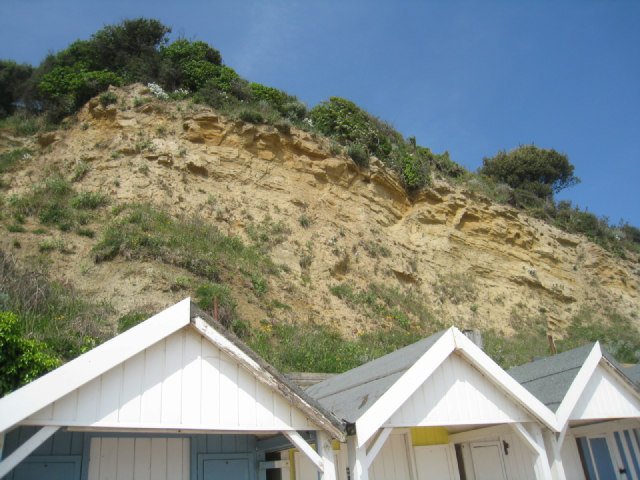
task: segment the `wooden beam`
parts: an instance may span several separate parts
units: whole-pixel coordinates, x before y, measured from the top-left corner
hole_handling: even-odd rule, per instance
[[[528,449],[536,456],[541,455],[543,449],[534,439],[524,427],[521,423],[515,423],[510,425],[519,438],[520,438]]]
[[[602,357],[602,353],[598,342],[597,341],[569,388],[556,412],[556,417],[558,421],[559,430],[563,428],[568,422],[571,414],[584,391],[588,382],[593,375]]]
[[[274,461],[265,461],[259,462],[259,470],[275,469],[290,468],[290,460],[276,460]]]
[[[493,426],[471,430],[470,430],[453,434],[449,434],[449,442],[453,444],[467,442],[482,438],[504,434],[507,429],[507,424]]]
[[[11,454],[0,462],[0,478],[4,477],[7,474],[16,466],[44,442],[60,428],[58,427],[45,426],[36,432]]]
[[[290,440],[293,445],[297,448],[311,461],[319,472],[324,473],[324,466],[322,458],[318,454],[298,433],[297,431],[283,431],[282,433]]]
[[[366,452],[364,447],[360,448],[358,446],[358,442],[355,436],[347,436],[347,442],[348,456],[350,475],[350,480],[368,480],[368,467],[366,463]]]
[[[391,428],[385,428],[380,430],[378,436],[374,438],[372,443],[370,447],[366,453],[366,468],[369,468],[372,464],[381,449],[391,433],[393,429]]]
[[[549,461],[553,480],[566,480],[566,475],[564,469],[561,452],[562,443],[564,440],[567,429],[566,429],[557,436],[552,432],[546,429],[543,434],[545,445],[547,446],[546,451],[550,453]]]

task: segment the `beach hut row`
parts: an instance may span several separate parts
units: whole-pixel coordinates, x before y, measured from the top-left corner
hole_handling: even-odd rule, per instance
[[[258,480],[326,480],[441,479],[445,480],[524,479],[640,479],[640,391],[637,368],[624,368],[596,343],[505,371],[459,330],[453,327],[390,354],[302,390],[285,375],[274,369],[231,333],[186,299],[49,373],[0,399],[0,477],[12,480],[50,479],[99,480],[109,479]]]

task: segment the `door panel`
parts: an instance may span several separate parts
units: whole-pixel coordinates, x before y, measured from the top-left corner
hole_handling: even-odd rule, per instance
[[[80,479],[81,469],[81,462],[80,457],[52,457],[39,459],[35,460],[33,456],[31,458],[21,463],[14,469],[13,480],[38,480],[42,479],[53,480],[67,480]]]
[[[204,480],[249,480],[249,463],[248,459],[211,459],[203,461],[203,470]]]
[[[470,444],[471,453],[476,480],[507,480],[502,453],[502,444],[499,442],[476,442]]]

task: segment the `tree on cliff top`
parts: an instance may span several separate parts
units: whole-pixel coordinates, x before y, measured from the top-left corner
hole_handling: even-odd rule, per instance
[[[494,157],[483,159],[483,166],[479,169],[479,173],[483,174],[499,182],[507,183],[511,188],[524,190],[532,193],[541,198],[552,198],[553,194],[579,183],[580,179],[574,175],[574,166],[569,161],[567,156],[552,149],[539,148],[533,145],[522,145],[508,152],[501,151]]]

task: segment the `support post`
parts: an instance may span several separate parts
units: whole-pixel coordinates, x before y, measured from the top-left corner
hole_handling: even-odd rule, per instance
[[[562,446],[566,433],[566,426],[563,432],[558,433],[558,437],[552,432],[548,430],[545,430],[543,435],[547,453],[549,457],[551,472],[553,480],[566,480],[566,475],[565,473],[561,455]]]
[[[368,468],[366,452],[364,446],[360,448],[358,446],[358,441],[356,436],[348,436],[347,441],[350,475],[350,480],[369,480],[368,473]]]
[[[59,426],[44,426],[35,433],[11,454],[0,462],[0,478],[4,477],[11,470],[16,466],[59,429]]]
[[[318,472],[323,473],[324,471],[324,464],[322,458],[318,454],[300,435],[297,431],[283,431],[282,433],[289,439],[294,446],[300,450],[314,465],[318,471]]]
[[[318,453],[322,460],[324,468],[324,473],[318,472],[318,480],[337,480],[336,473],[336,468],[334,460],[333,448],[331,438],[323,431],[317,431],[316,434],[317,441],[316,442],[316,446]]]
[[[527,429],[520,424],[515,424],[529,433],[530,437],[535,445],[538,453],[535,460],[535,474],[537,480],[552,480],[552,477],[550,465],[547,455],[541,429],[539,425],[535,424],[529,424]]]

